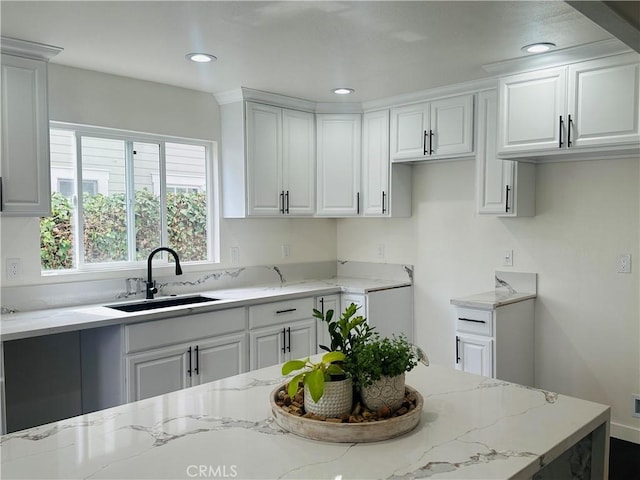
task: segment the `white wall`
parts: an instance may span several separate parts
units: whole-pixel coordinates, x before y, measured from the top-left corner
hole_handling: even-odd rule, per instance
[[[536,302],[536,383],[539,387],[612,406],[612,434],[640,443],[640,420],[631,416],[631,395],[640,393],[640,249],[639,159],[584,161],[537,165],[537,215],[532,218],[508,218],[480,217],[475,214],[473,161],[417,165],[413,167],[413,217],[408,220],[347,219],[338,221],[338,255],[340,259],[375,261],[375,244],[385,242],[385,261],[392,263],[411,263],[415,265],[415,316],[417,324],[417,342],[425,348],[434,363],[453,365],[455,361],[454,309],[449,303],[449,298],[487,291],[493,288],[492,276],[495,269],[504,270],[500,258],[503,249],[514,249],[514,271],[538,272],[538,298]],[[632,253],[633,274],[616,274],[617,255],[621,253]]]
[[[49,113],[52,120],[215,141],[220,142],[219,108],[212,94],[52,64],[49,71]],[[331,219],[246,219],[220,220],[220,264],[213,266],[185,266],[185,272],[231,267],[230,246],[238,247],[240,251],[240,262],[234,266],[313,262],[336,260],[336,221]],[[0,270],[3,286],[14,286],[71,281],[88,278],[111,278],[129,276],[145,276],[144,270],[95,274],[72,275],[41,277],[40,272],[39,218],[12,218],[2,217],[0,225],[2,266]],[[21,258],[22,274],[18,279],[9,281],[4,274],[7,258]],[[290,245],[290,257],[286,260],[281,257],[281,244]]]

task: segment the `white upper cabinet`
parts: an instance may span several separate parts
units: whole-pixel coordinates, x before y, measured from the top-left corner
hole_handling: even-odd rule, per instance
[[[59,48],[2,38],[1,81],[2,88],[1,99],[2,108],[1,133],[2,154],[0,176],[0,208],[2,215],[17,216],[49,216],[51,205],[48,102],[47,95],[47,60],[59,52]]]
[[[632,150],[640,145],[640,72],[637,54],[624,54],[559,67],[502,77],[499,82],[498,153],[503,158],[530,156],[541,156],[572,153],[588,153],[612,150]]]
[[[247,190],[248,214],[252,216],[312,215],[314,211],[314,153],[313,114],[246,101]]]
[[[411,165],[391,165],[389,153],[389,110],[376,111],[364,113],[363,118],[362,149],[362,212],[364,216],[411,216]]]
[[[622,58],[612,58],[599,59],[568,66],[568,112],[571,116],[567,125],[569,136],[567,142],[571,141],[570,147],[586,147],[604,145],[610,145],[640,142],[640,64],[630,59],[626,62],[621,62]]]
[[[500,216],[535,216],[535,164],[500,159],[496,157],[497,94],[495,90],[479,92],[478,96],[476,178],[477,213]]]
[[[338,217],[355,216],[360,215],[361,203],[360,180],[362,119],[360,114],[316,114],[317,136],[317,215]]]
[[[473,94],[435,100],[430,102],[391,108],[391,136],[390,140],[391,148],[391,158],[393,162],[429,160],[465,156],[473,153]]]

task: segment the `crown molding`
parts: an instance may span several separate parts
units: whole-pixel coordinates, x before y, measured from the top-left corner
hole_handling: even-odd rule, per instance
[[[511,59],[481,66],[484,70],[496,76],[505,75],[545,68],[561,66],[582,61],[608,56],[632,52],[629,47],[617,39],[610,39],[558,50],[554,50],[543,54],[531,55],[524,57]]]
[[[6,37],[0,37],[0,48],[3,54],[7,54],[39,60],[48,61],[63,50],[63,48],[49,45],[32,42]]]
[[[485,90],[493,89],[497,88],[498,84],[497,78],[486,78],[457,84],[444,86],[380,99],[364,102],[362,104],[363,110],[368,111],[416,103],[453,96],[474,93]]]
[[[261,103],[310,112],[316,112],[316,103],[311,101],[283,95],[251,89],[246,87],[239,87],[241,88],[215,94],[214,96],[219,105],[223,105],[240,101],[253,101]]]

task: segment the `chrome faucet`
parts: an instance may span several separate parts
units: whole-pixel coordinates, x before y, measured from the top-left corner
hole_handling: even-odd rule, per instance
[[[172,254],[175,260],[176,267],[175,268],[175,275],[181,275],[182,271],[178,255],[173,249],[166,247],[159,247],[154,250],[149,254],[147,262],[147,272],[146,291],[146,299],[154,299],[154,294],[158,292],[158,291],[155,285],[155,281],[152,280],[152,262],[153,256],[157,253],[161,251],[166,251]]]

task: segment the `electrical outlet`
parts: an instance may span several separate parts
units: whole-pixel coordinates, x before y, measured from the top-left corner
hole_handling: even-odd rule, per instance
[[[285,259],[289,257],[290,255],[290,246],[286,244],[283,244],[281,248],[282,252],[282,258]]]
[[[631,273],[631,254],[620,254],[618,258],[618,273]]]
[[[502,266],[513,266],[513,250],[507,249],[503,252],[502,262]]]
[[[6,277],[9,279],[13,279],[18,278],[21,274],[21,259],[17,258],[8,258],[6,265]]]
[[[234,265],[239,263],[239,255],[240,255],[239,251],[239,247],[235,246],[236,247],[231,247],[230,250],[231,264],[235,264]]]
[[[383,244],[378,244],[376,248],[377,259],[378,258],[384,258],[385,254],[385,245]]]

